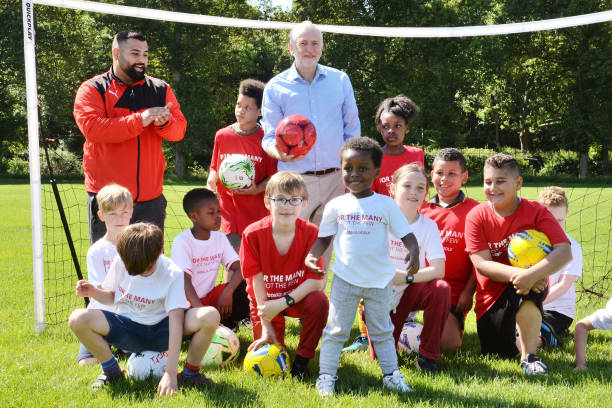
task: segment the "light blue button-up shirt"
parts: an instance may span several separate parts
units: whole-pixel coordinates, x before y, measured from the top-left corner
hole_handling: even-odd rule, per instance
[[[290,68],[271,79],[265,87],[262,104],[262,124],[265,135],[261,143],[264,149],[275,143],[275,132],[278,122],[284,117],[297,114],[307,117],[315,126],[317,133],[316,144],[302,160],[295,162],[278,162],[278,170],[290,170],[300,173],[340,167],[339,151],[344,142],[350,138],[360,136],[360,124],[357,107],[352,86],[346,73],[330,67],[319,64],[314,80],[310,83],[302,78],[293,64]]]

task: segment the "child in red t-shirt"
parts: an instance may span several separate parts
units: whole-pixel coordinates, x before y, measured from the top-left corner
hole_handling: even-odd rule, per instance
[[[382,148],[383,152],[383,157],[380,171],[380,175],[373,183],[372,190],[377,193],[389,196],[389,188],[392,176],[396,170],[405,164],[416,162],[424,168],[424,153],[422,149],[410,146],[403,145],[403,141],[406,134],[410,129],[410,123],[419,115],[419,108],[415,103],[404,95],[401,94],[394,97],[385,99],[378,105],[375,119],[376,127],[380,132],[385,143]]]
[[[431,173],[432,181],[437,193],[421,207],[419,212],[437,222],[446,258],[444,280],[451,285],[451,307],[449,315],[442,332],[441,345],[442,350],[456,350],[461,346],[463,335],[465,317],[471,308],[476,284],[472,263],[469,256],[465,251],[465,219],[470,210],[479,204],[476,200],[466,197],[460,187],[467,182],[468,176],[465,158],[460,151],[454,148],[446,148],[440,150],[435,156]]]
[[[483,353],[511,357],[519,353],[515,341],[515,325],[518,332],[521,349],[521,368],[528,375],[547,374],[548,368],[536,354],[543,311],[542,303],[547,293],[547,277],[558,270],[572,259],[570,244],[565,233],[551,213],[541,204],[520,198],[517,194],[523,182],[517,161],[511,156],[504,154],[496,154],[486,160],[484,168],[484,191],[487,202],[478,205],[468,214],[465,228],[466,246],[477,273],[476,304],[477,329]],[[547,235],[553,248],[543,260],[526,269],[510,266],[506,250],[513,235],[526,229],[535,229]]]
[[[207,186],[210,190],[217,191],[221,207],[222,224],[221,228],[230,241],[235,250],[238,251],[243,231],[248,225],[264,217],[268,214],[263,201],[264,192],[270,176],[276,172],[278,162],[263,151],[261,143],[264,133],[258,122],[261,112],[262,97],[265,84],[256,80],[248,79],[240,82],[239,93],[235,108],[236,123],[221,129],[216,133]],[[252,161],[255,167],[255,177],[250,187],[243,189],[229,189],[219,182],[218,169],[224,159],[231,154],[238,154],[247,155]]]
[[[297,217],[307,204],[308,192],[301,176],[294,172],[282,171],[271,177],[267,185],[264,200],[266,208],[270,210],[270,215],[248,226],[244,232],[240,253],[242,273],[247,282],[247,290],[250,302],[250,314],[254,341],[249,347],[249,351],[267,342],[273,342],[284,346],[285,316],[303,319],[299,342],[292,368],[292,375],[301,379],[309,379],[308,361],[315,356],[315,351],[327,321],[329,303],[326,295],[322,292],[323,274],[318,274],[305,266],[304,261],[318,235],[318,226]],[[319,266],[323,269],[323,263],[320,259]]]

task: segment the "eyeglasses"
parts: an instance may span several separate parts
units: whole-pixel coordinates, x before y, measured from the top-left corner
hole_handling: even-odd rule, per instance
[[[298,206],[305,200],[301,197],[293,197],[289,198],[275,197],[268,197],[270,201],[274,202],[277,205],[285,205],[289,204],[292,206]]]

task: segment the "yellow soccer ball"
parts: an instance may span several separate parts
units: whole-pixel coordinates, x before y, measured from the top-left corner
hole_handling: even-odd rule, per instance
[[[248,352],[244,359],[243,367],[245,371],[263,377],[281,377],[290,372],[290,359],[286,350],[277,344],[268,343],[261,346]]]
[[[512,238],[508,247],[508,257],[511,265],[517,267],[524,268],[528,268],[534,265],[546,257],[553,249],[547,236],[543,233],[537,230],[530,229],[518,233]]]

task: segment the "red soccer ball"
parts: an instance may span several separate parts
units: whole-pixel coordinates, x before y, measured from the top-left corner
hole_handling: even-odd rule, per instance
[[[298,156],[307,154],[314,145],[316,141],[316,131],[314,125],[305,117],[301,115],[291,115],[281,120],[277,125],[275,135],[278,149],[289,155]]]

